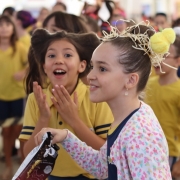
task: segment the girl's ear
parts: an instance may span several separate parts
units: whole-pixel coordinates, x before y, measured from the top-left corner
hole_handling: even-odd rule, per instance
[[[128,82],[126,84],[126,88],[129,89],[133,88],[133,87],[137,86],[137,85],[139,81],[139,74],[137,73],[132,73],[130,74],[129,75]]]
[[[85,71],[87,64],[86,60],[82,60],[79,65],[79,71],[77,72],[81,73]]]

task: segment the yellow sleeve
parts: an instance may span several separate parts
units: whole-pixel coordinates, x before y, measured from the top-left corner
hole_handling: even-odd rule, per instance
[[[104,102],[102,103],[98,103],[97,106],[95,118],[94,122],[95,124],[94,131],[95,129],[95,134],[96,134],[101,137],[103,138],[107,138],[107,134],[111,124],[114,120],[114,118],[110,109],[108,105],[106,105],[108,104]]]
[[[30,94],[27,101],[25,109],[23,124],[23,127],[19,137],[20,140],[28,140],[32,134],[35,128],[36,123],[37,123],[38,118],[39,114],[38,116],[38,110],[35,98],[34,99],[34,94]]]

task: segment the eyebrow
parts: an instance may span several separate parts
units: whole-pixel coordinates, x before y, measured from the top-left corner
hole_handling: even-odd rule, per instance
[[[73,49],[69,48],[65,48],[62,50],[68,50],[75,51]],[[55,50],[57,49],[51,48],[50,48],[46,51]]]
[[[103,61],[97,61],[94,63],[101,64],[107,65],[109,64]],[[91,62],[92,62],[92,61],[91,60]]]

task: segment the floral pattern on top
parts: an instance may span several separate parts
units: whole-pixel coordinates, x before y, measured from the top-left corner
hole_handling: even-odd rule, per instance
[[[105,143],[99,151],[95,150],[88,146],[69,131],[67,137],[62,143],[63,146],[76,162],[83,168],[94,176],[99,179],[104,179],[108,177],[109,180],[113,180],[108,175],[107,170],[108,166],[107,163],[108,163],[107,159],[113,164],[117,167],[117,179],[120,180],[172,180],[169,166],[168,157],[169,155],[167,142],[165,136],[159,123],[151,108],[145,103],[141,102],[141,106],[137,112],[133,114],[121,131],[114,143],[110,149],[110,157],[107,158],[107,143]]]

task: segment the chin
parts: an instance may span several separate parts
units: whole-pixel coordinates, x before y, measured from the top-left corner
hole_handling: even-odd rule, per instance
[[[106,101],[104,100],[106,99],[103,99],[99,97],[97,98],[98,97],[94,97],[90,95],[90,101],[94,103],[98,103]]]

